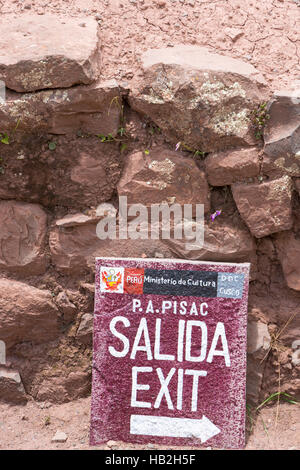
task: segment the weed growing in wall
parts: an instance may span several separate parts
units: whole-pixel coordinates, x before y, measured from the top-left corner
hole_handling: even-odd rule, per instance
[[[263,134],[265,126],[267,121],[270,117],[267,110],[267,102],[262,102],[252,113],[252,120],[255,132],[255,136],[258,140],[263,138]]]

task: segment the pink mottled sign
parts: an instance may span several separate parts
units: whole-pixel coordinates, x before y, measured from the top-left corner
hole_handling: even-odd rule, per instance
[[[226,448],[244,448],[245,421],[246,341],[249,264],[240,264],[176,260],[96,258],[92,402],[90,443],[94,445],[111,440],[121,440],[127,442],[221,447]]]

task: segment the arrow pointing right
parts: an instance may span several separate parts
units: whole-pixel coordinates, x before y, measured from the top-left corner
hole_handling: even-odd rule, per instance
[[[198,421],[197,425],[194,424],[195,427],[197,427],[197,432],[198,436],[194,436],[200,438],[202,444],[203,443],[207,441],[207,440],[220,433],[221,431],[216,425],[205,416],[203,416],[201,420],[190,420],[193,421]]]
[[[139,415],[131,415],[130,424],[130,433],[132,434],[158,436],[172,437],[199,438],[202,444],[222,431],[204,415],[201,419],[179,418],[175,418],[159,416]]]

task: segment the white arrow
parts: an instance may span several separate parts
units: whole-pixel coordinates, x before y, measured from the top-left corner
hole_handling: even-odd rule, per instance
[[[202,444],[222,431],[204,415],[201,419],[179,418],[166,417],[160,416],[138,415],[131,415],[130,424],[130,433],[132,434],[156,436],[192,438],[199,438]]]

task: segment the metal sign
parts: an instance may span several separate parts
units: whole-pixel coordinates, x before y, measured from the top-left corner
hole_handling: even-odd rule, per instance
[[[90,443],[95,445],[111,439],[127,442],[240,448],[244,448],[245,419],[246,343],[249,264],[215,263],[177,260],[96,258],[92,402]]]

